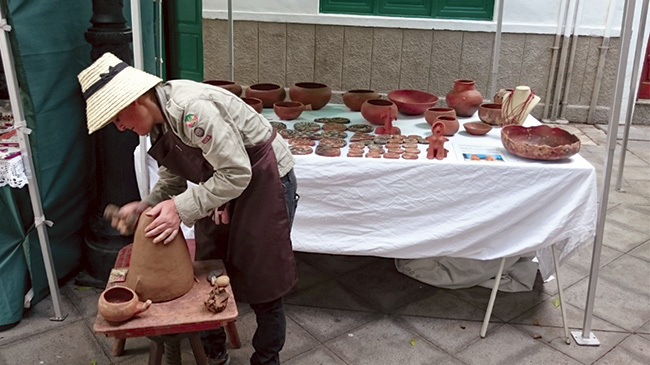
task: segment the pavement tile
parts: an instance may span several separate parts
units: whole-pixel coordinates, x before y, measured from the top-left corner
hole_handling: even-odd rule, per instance
[[[638,334],[645,338],[650,340],[650,321],[648,321],[636,331]]]
[[[450,289],[443,289],[437,288],[432,295],[420,300],[415,301],[397,309],[394,313],[406,315],[445,319],[459,319],[479,321],[483,320],[486,307],[479,308],[453,295]]]
[[[324,346],[321,346],[283,362],[284,364],[289,365],[319,364],[320,365],[345,365],[346,363]]]
[[[286,314],[305,330],[319,341],[324,342],[343,334],[350,330],[354,329],[371,321],[380,318],[380,314],[374,313],[344,310],[287,305],[286,308]]]
[[[650,241],[646,241],[646,242],[638,246],[629,252],[630,255],[643,260],[650,262]]]
[[[650,233],[637,231],[634,227],[617,221],[613,219],[606,219],[607,221],[604,229],[603,240],[603,245],[624,253],[625,253],[639,246],[650,239]]]
[[[467,364],[489,365],[492,364],[498,365],[505,364],[582,364],[577,360],[572,358],[534,339],[525,333],[520,331],[513,326],[505,324],[501,326],[480,341],[476,341],[460,352],[455,355],[459,359]]]
[[[650,233],[650,224],[648,224],[650,215],[650,207],[642,207],[630,205],[625,205],[621,204],[612,209],[608,209],[607,216],[607,221],[614,221],[626,225],[644,233]]]
[[[586,364],[591,364],[610,351],[624,339],[628,334],[624,332],[614,332],[602,331],[598,332],[597,337],[601,344],[595,347],[591,346],[583,346],[576,344],[569,331],[569,338],[570,344],[567,344],[563,327],[534,326],[528,325],[514,325],[518,329],[526,334],[523,336],[528,336],[539,342],[551,347],[572,358],[577,359]],[[570,328],[570,330],[580,330]]]
[[[423,337],[445,351],[451,354],[456,354],[463,349],[477,341],[481,341],[480,334],[482,326],[482,322],[478,321],[458,319],[445,319],[410,316],[402,316],[402,320],[416,333]],[[488,337],[498,328],[504,324],[501,323],[490,323],[485,336]]]
[[[637,335],[631,335],[622,342],[598,361],[594,364],[601,365],[610,364],[614,365],[623,364],[638,364],[647,365],[650,361],[650,340]]]
[[[324,344],[347,363],[356,365],[377,364],[434,364],[444,359],[449,355],[444,352],[417,334],[403,327],[386,315],[381,319],[371,322],[366,325],[342,335]]]
[[[509,322],[509,324],[518,324],[539,326],[563,328],[561,307],[555,306],[554,301],[557,297],[552,297],[514,319]],[[570,329],[577,329],[582,328],[584,314],[584,310],[576,307],[568,303],[565,303],[565,308],[567,320],[567,324]],[[619,331],[624,332],[625,330],[620,327],[594,316],[592,320],[592,330],[615,331]]]
[[[335,275],[339,275],[357,268],[371,262],[382,260],[381,258],[368,256],[360,256],[340,255],[320,254],[296,252],[296,257],[307,262],[326,273]]]
[[[362,299],[333,279],[332,279],[308,289],[288,294],[285,298],[285,304],[309,306],[313,307],[360,311],[372,311],[372,308]]]

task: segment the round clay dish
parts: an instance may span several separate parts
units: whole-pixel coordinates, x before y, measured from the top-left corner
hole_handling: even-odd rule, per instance
[[[470,134],[473,135],[484,135],[488,133],[492,128],[491,126],[485,123],[481,122],[468,122],[463,124],[464,129]]]
[[[544,125],[529,127],[525,127],[517,125],[510,125],[502,128],[501,133],[501,139],[504,146],[510,153],[525,158],[539,160],[558,160],[565,159],[577,153],[580,148],[580,141],[578,137],[560,128]]]

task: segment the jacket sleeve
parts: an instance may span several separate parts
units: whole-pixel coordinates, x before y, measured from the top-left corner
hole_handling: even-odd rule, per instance
[[[159,180],[158,180],[148,196],[143,199],[143,201],[152,206],[156,205],[162,201],[172,198],[174,196],[183,192],[187,189],[187,182],[184,178],[173,173],[163,166],[160,166],[158,172]]]
[[[206,100],[194,100],[184,107],[185,114],[183,119],[187,120],[188,116],[196,122],[192,123],[183,122],[178,128],[179,137],[184,140],[188,140],[190,145],[198,147],[202,150],[204,158],[214,167],[214,174],[206,181],[183,192],[173,198],[181,219],[186,225],[191,226],[199,219],[208,216],[218,207],[239,196],[249,184],[252,174],[252,170],[249,158],[239,131],[232,118],[220,104]]]

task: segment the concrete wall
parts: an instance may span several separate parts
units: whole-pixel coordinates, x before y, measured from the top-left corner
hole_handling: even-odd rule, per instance
[[[297,82],[312,81],[325,83],[334,90],[333,102],[340,102],[340,94],[352,88],[370,88],[383,93],[402,88],[426,90],[443,98],[452,87],[455,78],[472,78],[487,101],[494,95],[487,95],[490,79],[494,34],[487,32],[386,28],[243,21],[234,21],[235,60],[235,80],[244,86],[260,82],[272,82],[288,87]],[[546,92],[551,70],[552,50],[555,35],[506,33],[502,37],[498,75],[497,88],[507,88],[522,85],[529,85],[543,99],[532,113],[540,119],[547,97]],[[586,122],[595,82],[601,37],[582,36],[578,38],[574,65],[570,83],[566,97],[568,103],[562,115],[571,122]],[[204,79],[229,79],[227,20],[203,19],[204,59]],[[593,122],[607,124],[609,111],[613,98],[613,89],[618,51],[618,39],[612,39],[607,57]]]

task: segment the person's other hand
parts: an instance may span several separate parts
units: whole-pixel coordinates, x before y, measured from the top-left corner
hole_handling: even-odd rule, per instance
[[[154,219],[145,229],[145,236],[149,238],[155,237],[152,243],[157,243],[162,242],[166,244],[172,241],[179,232],[181,220],[174,202],[172,199],[168,199],[159,203],[146,213],[148,217],[153,217]]]
[[[106,207],[105,216],[111,220],[111,225],[119,231],[123,235],[128,235],[133,234],[140,214],[150,206],[146,203],[141,201],[134,201],[124,205],[118,209],[115,205],[110,204]]]
[[[224,224],[228,224],[229,222],[229,216],[227,207],[227,203],[217,209],[214,210],[212,218],[216,225]]]

